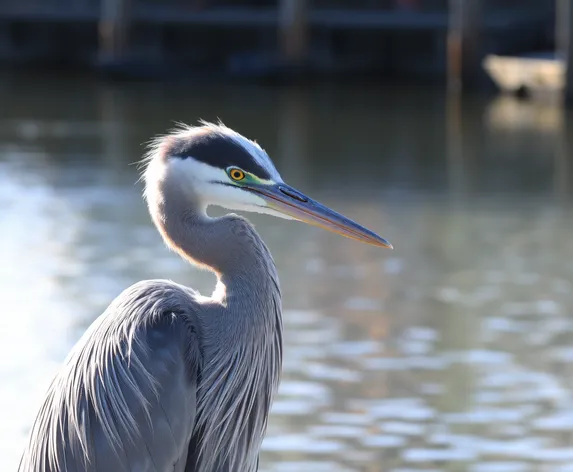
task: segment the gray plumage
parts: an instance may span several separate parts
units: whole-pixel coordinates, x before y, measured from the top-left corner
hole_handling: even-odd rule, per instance
[[[265,152],[258,145],[222,125],[203,124],[197,127],[184,127],[153,142],[146,160],[145,194],[151,217],[167,245],[193,264],[214,271],[219,279],[212,297],[204,297],[189,288],[167,280],[149,280],[136,283],[120,294],[91,326],[73,348],[49,388],[33,427],[18,470],[24,472],[255,472],[274,394],[278,388],[282,358],[281,296],[276,269],[271,254],[249,221],[232,213],[217,219],[208,217],[204,209],[211,204],[296,218],[323,225],[330,220],[342,234],[377,245],[390,246],[381,238],[285,185]],[[304,208],[312,218],[295,213]]]

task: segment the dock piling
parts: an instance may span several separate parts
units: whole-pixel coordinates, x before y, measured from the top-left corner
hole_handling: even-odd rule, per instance
[[[300,67],[306,58],[307,46],[308,0],[280,0],[279,13],[279,44],[283,60],[288,67],[295,68]]]
[[[481,0],[449,0],[449,19],[447,45],[448,80],[448,88],[455,89],[471,88],[477,85],[482,74],[481,65],[483,52],[482,41],[482,9]]]
[[[108,61],[117,62],[124,58],[129,48],[129,32],[131,20],[132,6],[132,0],[102,0],[101,5],[101,14],[99,24],[100,52],[100,57]]]
[[[557,0],[556,9],[556,30],[555,32],[557,55],[562,57],[565,65],[565,79],[563,95],[565,104],[569,107],[573,106],[573,35],[572,31],[573,27],[573,7],[570,0]]]

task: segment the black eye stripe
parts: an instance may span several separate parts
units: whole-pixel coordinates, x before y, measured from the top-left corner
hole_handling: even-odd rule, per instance
[[[170,155],[174,157],[184,159],[188,157],[192,157],[198,161],[223,169],[226,169],[231,166],[236,166],[262,179],[268,180],[272,177],[267,170],[255,161],[254,157],[246,150],[232,139],[222,134],[214,132],[205,132],[191,139],[180,139],[176,140],[171,149]]]

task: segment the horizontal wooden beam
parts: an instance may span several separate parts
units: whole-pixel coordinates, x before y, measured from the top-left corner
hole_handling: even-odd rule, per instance
[[[442,30],[446,32],[448,28],[448,12],[409,12],[384,10],[320,9],[310,8],[308,12],[307,23],[313,27],[335,29],[358,29],[428,31]],[[216,27],[270,27],[277,28],[280,22],[280,13],[278,8],[215,8],[198,11],[192,11],[172,6],[158,6],[135,4],[133,8],[132,20],[137,23],[194,25]],[[88,6],[68,8],[56,8],[52,6],[39,3],[35,5],[21,4],[0,5],[0,21],[59,22],[98,22],[100,18],[100,8]],[[504,31],[507,27],[524,25],[546,21],[540,15],[534,12],[513,11],[484,16],[482,25],[484,30]]]

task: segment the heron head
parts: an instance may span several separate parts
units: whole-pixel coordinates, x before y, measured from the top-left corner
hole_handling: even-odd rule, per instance
[[[148,172],[156,173],[158,165],[162,174],[169,175],[170,185],[179,185],[184,192],[192,193],[202,204],[204,208],[214,204],[229,209],[262,213],[315,225],[350,238],[381,247],[393,248],[391,244],[373,232],[314,200],[284,182],[268,155],[259,145],[224,125],[202,122],[200,126],[193,127],[183,126],[174,132],[155,141],[152,147]]]

